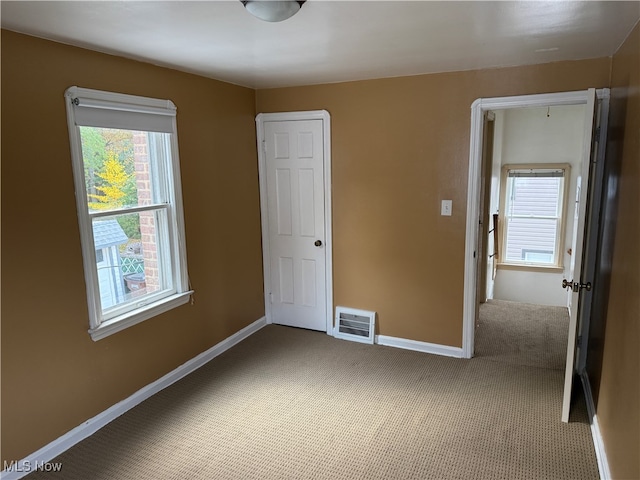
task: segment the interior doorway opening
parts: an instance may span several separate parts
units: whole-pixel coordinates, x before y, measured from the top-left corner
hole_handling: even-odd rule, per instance
[[[484,237],[482,215],[486,210],[483,200],[489,195],[486,191],[490,184],[482,181],[482,161],[489,114],[497,110],[542,107],[549,108],[564,105],[584,105],[583,138],[580,168],[576,186],[575,203],[573,208],[574,224],[571,246],[568,278],[563,279],[559,288],[567,287],[567,305],[569,312],[569,329],[565,370],[565,381],[562,405],[562,421],[568,421],[571,402],[571,395],[575,374],[580,371],[576,364],[578,346],[585,348],[578,341],[578,333],[587,331],[591,300],[591,283],[582,275],[593,275],[591,264],[595,263],[596,244],[591,242],[591,232],[598,230],[598,212],[589,205],[601,196],[599,176],[594,174],[604,162],[604,137],[599,127],[603,125],[602,132],[606,132],[606,115],[600,115],[601,110],[607,112],[609,91],[605,89],[601,90],[591,89],[584,91],[475,100],[472,107],[465,260],[463,330],[463,355],[469,359],[474,355],[476,318],[479,310],[478,278],[482,272],[484,259],[477,260],[483,250],[481,241]],[[558,245],[558,254],[555,267],[562,272],[560,250],[563,246],[562,240]],[[506,212],[503,205],[503,223],[511,220],[505,217]],[[506,232],[497,236],[497,241],[505,238]],[[592,176],[596,178],[595,182],[588,181]],[[507,263],[516,263],[512,257]]]
[[[569,273],[572,251],[572,233],[575,227],[575,202],[583,151],[585,104],[493,110],[487,119],[488,127],[483,155],[481,196],[482,200],[481,220],[483,227],[479,243],[487,245],[482,250],[478,270],[478,302],[483,303],[489,299],[550,306],[567,307],[567,292],[560,286]]]
[[[496,361],[561,371],[565,368],[569,323],[566,291],[561,288],[562,280],[567,277],[572,253],[575,201],[583,149],[585,104],[498,109],[486,112],[481,173],[481,224],[478,241],[479,245],[475,355]]]

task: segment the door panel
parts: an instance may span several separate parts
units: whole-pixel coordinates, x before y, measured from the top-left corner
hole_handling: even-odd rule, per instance
[[[294,275],[293,258],[289,257],[280,257],[278,260],[278,269],[277,274],[279,277],[280,294],[279,301],[284,304],[294,304]]]
[[[588,195],[590,182],[591,164],[593,153],[593,136],[596,102],[596,94],[595,89],[589,89],[587,102],[585,110],[584,146],[582,164],[576,195],[575,215],[571,261],[568,280],[579,284],[586,283],[582,277],[582,265],[583,261],[586,214],[588,202]],[[570,317],[565,373],[565,379],[562,410],[562,422],[568,422],[570,413],[573,382],[575,374],[576,356],[576,346],[581,297],[583,296],[583,289],[579,288],[575,291],[569,288],[568,297],[568,305]]]
[[[316,261],[311,259],[302,259],[302,273],[301,277],[302,285],[302,305],[309,307],[317,307],[317,294],[316,296],[317,288],[316,279],[317,275],[316,270]]]
[[[291,191],[291,186],[290,171],[287,169],[276,169],[276,186],[275,184],[277,199],[276,197],[277,220],[277,232],[279,236],[291,236],[292,232],[292,214]]]
[[[315,211],[316,203],[314,199],[314,173],[313,169],[300,169],[298,173],[299,177],[300,214],[300,234],[304,237],[315,237],[316,233],[315,226],[316,222],[315,221],[316,212]]]
[[[269,231],[269,257],[271,277],[271,319],[273,323],[326,331],[326,302],[325,281],[326,271],[324,217],[324,157],[322,137],[323,120],[303,121],[269,121],[264,123],[265,155],[267,185],[267,203]]]

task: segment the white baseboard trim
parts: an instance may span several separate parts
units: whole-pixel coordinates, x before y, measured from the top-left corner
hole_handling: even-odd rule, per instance
[[[386,346],[390,346],[410,350],[426,353],[459,358],[463,358],[463,352],[462,348],[448,346],[444,345],[418,341],[382,335],[375,335],[375,343]]]
[[[10,465],[3,465],[4,470],[0,474],[1,480],[18,480],[40,467],[44,469],[55,468],[55,464],[48,463],[53,459],[71,447],[78,443],[143,401],[186,376],[259,330],[266,325],[266,318],[263,317],[188,361],[152,383],[142,388],[127,398],[95,416],[28,456]]]
[[[612,478],[610,472],[604,444],[601,434],[595,409],[594,401],[591,392],[590,382],[586,372],[582,372],[580,376],[582,383],[586,401],[594,446],[599,472],[601,480],[609,480]]]

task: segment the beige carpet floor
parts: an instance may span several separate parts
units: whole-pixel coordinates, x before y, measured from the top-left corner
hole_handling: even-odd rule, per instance
[[[272,325],[266,327],[179,382],[152,397],[55,459],[63,463],[61,474],[32,473],[27,479],[130,480],[295,479],[592,479],[599,478],[584,403],[577,403],[571,424],[561,424],[562,370],[536,364],[529,346],[537,342],[541,349],[538,356],[550,356],[549,365],[558,363],[544,341],[523,342],[527,360],[517,363],[512,341],[494,338],[482,340],[483,332],[505,330],[480,319],[477,358],[468,361],[385,347],[366,345],[331,338],[326,334]],[[501,362],[500,346],[511,348]]]
[[[509,364],[538,367],[564,371],[565,366],[569,321],[568,310],[562,307],[546,306],[495,300],[490,300],[481,306],[476,332],[475,347],[475,356]]]

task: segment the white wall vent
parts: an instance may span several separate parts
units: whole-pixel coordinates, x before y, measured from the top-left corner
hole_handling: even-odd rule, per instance
[[[337,306],[336,311],[334,333],[334,337],[357,342],[373,344],[375,336],[375,319],[376,313],[369,311]]]

